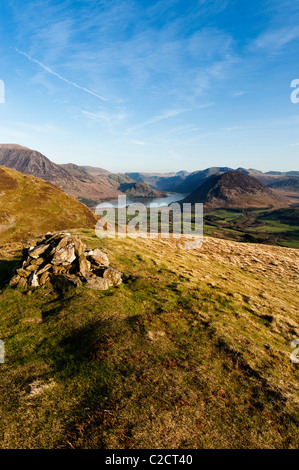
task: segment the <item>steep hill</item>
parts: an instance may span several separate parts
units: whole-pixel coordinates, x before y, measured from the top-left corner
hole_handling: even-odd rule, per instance
[[[184,178],[183,182],[182,182],[174,187],[174,191],[181,193],[189,193],[193,191],[199,187],[202,183],[212,176],[220,173],[232,171],[232,169],[228,167],[211,167],[204,170],[196,171],[188,175]]]
[[[166,196],[166,193],[153,189],[152,187],[147,184],[143,182],[136,182],[132,183],[124,183],[120,185],[119,189],[126,194],[130,196],[137,197],[157,198]]]
[[[53,184],[31,175],[25,175],[15,170],[4,167],[0,167],[0,240],[23,240],[33,236],[51,231],[67,230],[72,228],[85,227],[93,228],[96,223],[96,218],[93,212],[85,206]]]
[[[280,207],[287,206],[288,202],[275,192],[254,178],[246,174],[236,171],[233,171],[212,176],[207,180],[186,198],[181,202],[192,202],[190,203],[200,202],[204,203],[207,208],[251,208]]]
[[[111,173],[102,170],[99,174],[95,175],[89,173],[82,167],[73,164],[57,165],[39,152],[20,146],[13,144],[2,144],[0,147],[0,165],[12,168],[24,174],[29,174],[51,182],[60,187],[65,191],[75,197],[90,199],[98,202],[104,199],[115,197],[121,193],[118,189],[119,184],[118,177],[113,178]]]
[[[14,169],[25,174],[30,174],[39,178],[52,182],[57,185],[63,187],[67,187],[72,186],[72,179],[69,173],[60,166],[55,164],[39,152],[28,148],[13,144],[0,144],[0,165]]]

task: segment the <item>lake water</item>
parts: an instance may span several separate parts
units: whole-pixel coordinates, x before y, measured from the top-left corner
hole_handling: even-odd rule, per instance
[[[137,198],[139,197],[134,198],[126,197],[126,203],[125,203],[118,205],[118,199],[116,198],[101,203],[101,207],[105,207],[104,204],[110,204],[115,208],[119,207],[120,208],[137,203],[141,203],[145,205],[147,207],[149,207],[151,203],[160,204],[164,203],[168,205],[174,202],[180,201],[180,200],[184,199],[187,195],[188,194],[171,193],[167,193],[169,194],[165,197],[159,198],[145,198],[147,197]]]

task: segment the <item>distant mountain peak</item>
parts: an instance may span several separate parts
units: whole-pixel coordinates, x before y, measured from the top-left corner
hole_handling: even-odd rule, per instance
[[[231,207],[240,208],[279,206],[288,205],[284,199],[255,178],[239,171],[231,171],[212,176],[181,202],[201,202],[212,208],[218,208],[222,207],[227,208]]]

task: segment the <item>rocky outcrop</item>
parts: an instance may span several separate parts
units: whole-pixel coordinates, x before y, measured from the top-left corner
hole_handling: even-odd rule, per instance
[[[122,273],[110,267],[107,254],[98,249],[86,250],[85,244],[77,237],[64,232],[55,234],[49,233],[34,246],[25,247],[23,251],[23,258],[13,275],[10,281],[10,286],[18,286],[22,288],[36,288],[44,285],[48,283],[59,289],[69,286],[77,287],[84,284],[89,288],[97,290],[105,290],[113,286],[119,286],[122,282]]]

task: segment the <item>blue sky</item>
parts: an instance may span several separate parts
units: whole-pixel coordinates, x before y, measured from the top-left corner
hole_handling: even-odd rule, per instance
[[[163,172],[185,170],[192,171],[212,166],[250,167],[264,170],[298,170],[299,136],[299,105],[291,102],[291,81],[299,77],[299,2],[292,0],[124,0],[37,0],[8,0],[1,2],[0,43],[1,65],[0,78],[5,84],[5,103],[0,103],[0,143],[16,143],[39,150],[55,162],[99,166],[115,172],[138,171]]]

